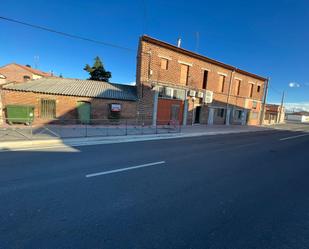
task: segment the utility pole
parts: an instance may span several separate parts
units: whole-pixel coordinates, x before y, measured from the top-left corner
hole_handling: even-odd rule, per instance
[[[266,81],[265,82],[265,88],[263,101],[262,108],[262,113],[260,121],[260,125],[262,125],[264,120],[265,112],[265,110],[267,98],[268,91],[270,78],[268,77]]]
[[[282,116],[284,102],[285,96],[285,91],[283,91],[281,102],[280,109],[279,118],[278,123],[280,123]]]
[[[231,73],[230,78],[228,92],[226,107],[225,118],[225,124],[228,125],[230,124],[230,115],[231,117],[230,113],[229,106],[229,101],[231,93],[232,86],[235,72],[237,70],[235,67]]]

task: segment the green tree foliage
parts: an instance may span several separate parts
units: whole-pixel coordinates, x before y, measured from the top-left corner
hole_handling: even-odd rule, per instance
[[[95,61],[92,67],[90,67],[87,63],[84,69],[86,71],[90,74],[90,76],[89,80],[93,80],[100,81],[109,82],[109,80],[111,77],[111,72],[105,70],[104,66],[100,58],[98,56],[94,59]]]

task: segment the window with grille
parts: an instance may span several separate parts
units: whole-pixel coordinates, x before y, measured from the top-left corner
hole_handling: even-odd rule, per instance
[[[56,102],[55,100],[45,99],[41,99],[41,118],[56,118]]]

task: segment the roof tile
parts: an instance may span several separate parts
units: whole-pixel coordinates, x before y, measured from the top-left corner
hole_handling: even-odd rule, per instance
[[[75,79],[61,78],[43,78],[35,80],[29,81],[23,84],[9,84],[4,86],[3,88],[9,90],[21,91],[30,92],[50,94],[60,95],[77,96],[83,97],[102,98],[113,99],[126,100],[130,100],[134,101],[138,99],[137,98],[136,90],[135,86],[124,85],[98,81],[86,80]]]

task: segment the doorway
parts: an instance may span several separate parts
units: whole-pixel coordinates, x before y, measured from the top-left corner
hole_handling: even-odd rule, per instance
[[[88,124],[90,123],[91,115],[91,104],[89,102],[79,101],[78,100],[77,105],[78,116],[80,123],[84,124]]]
[[[171,107],[171,111],[170,120],[172,123],[178,123],[179,121],[180,106],[178,105],[173,104]]]
[[[196,124],[200,123],[200,116],[201,110],[201,106],[197,106],[195,109],[195,113],[194,122]]]

